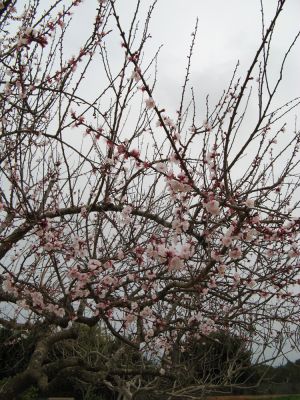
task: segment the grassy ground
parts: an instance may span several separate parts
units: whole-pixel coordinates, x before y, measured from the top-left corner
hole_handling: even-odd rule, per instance
[[[223,396],[209,397],[209,400],[270,400],[268,399],[273,400],[271,399],[278,400],[300,400],[300,394],[294,394],[288,395],[254,395],[250,396],[245,395],[237,396]]]

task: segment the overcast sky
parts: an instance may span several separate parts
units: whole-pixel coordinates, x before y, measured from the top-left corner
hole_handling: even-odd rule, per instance
[[[196,18],[199,17],[199,26],[196,45],[193,59],[191,83],[201,92],[206,94],[217,95],[222,91],[229,80],[238,59],[241,63],[240,74],[245,73],[260,43],[261,33],[260,0],[159,0],[152,22],[153,45],[164,44],[160,57],[159,68],[160,73],[159,77],[160,95],[168,97],[169,102],[173,97],[168,95],[178,81],[182,81],[191,34]],[[284,51],[293,39],[300,27],[300,0],[288,0],[286,8],[280,19],[274,39],[272,65],[272,70],[276,73]],[[286,80],[282,88],[282,94],[283,100],[299,95],[300,81],[300,43],[297,44],[287,65],[286,72]],[[266,19],[267,23],[275,11],[277,0],[264,0]]]
[[[181,87],[183,82],[192,32],[198,16],[199,22],[196,44],[193,57],[190,82],[196,93],[196,105],[200,111],[204,111],[205,98],[208,93],[211,99],[211,105],[214,105],[228,84],[238,59],[240,63],[238,75],[243,77],[250,65],[261,39],[261,29],[260,0],[158,0],[150,25],[151,40],[149,40],[145,49],[146,58],[150,59],[161,45],[163,45],[158,60],[158,79],[154,94],[155,100],[161,107],[167,109],[169,113],[175,113],[179,103]],[[300,27],[300,0],[288,0],[284,10],[281,15],[274,36],[269,71],[271,80],[277,78],[281,61],[285,51],[293,40]],[[276,105],[284,103],[299,95],[300,89],[300,40],[294,48],[285,67],[284,79],[281,85],[276,101]],[[75,53],[85,33],[90,31],[95,9],[94,1],[86,0],[74,16],[72,35],[69,45],[70,52]],[[137,0],[117,0],[116,5],[122,25],[125,29],[129,26]],[[264,0],[266,26],[274,15],[276,8],[277,0]],[[120,42],[115,42],[108,36],[106,42],[113,61],[120,51]],[[141,24],[152,1],[148,0],[141,0],[141,10],[140,14]],[[84,87],[94,89],[96,78],[100,83],[101,75],[96,68],[93,79],[87,80]],[[290,115],[290,121],[294,120],[296,111]]]

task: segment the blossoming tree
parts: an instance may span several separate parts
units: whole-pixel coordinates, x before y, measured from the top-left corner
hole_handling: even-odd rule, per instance
[[[241,337],[246,345],[256,349],[258,363],[266,359],[265,349],[271,348],[276,355],[283,351],[287,340],[294,344],[299,324],[299,191],[299,131],[285,123],[284,116],[299,104],[299,98],[277,107],[273,106],[283,75],[286,60],[298,37],[287,48],[277,80],[272,84],[268,81],[270,46],[275,26],[288,1],[279,0],[269,27],[264,22],[262,40],[246,74],[238,79],[238,69],[216,105],[200,116],[195,112],[196,98],[186,96],[196,34],[192,39],[182,94],[177,110],[165,109],[156,96],[156,55],[146,63],[144,53],[150,36],[148,31],[154,5],[150,6],[142,28],[138,23],[141,1],[137,2],[130,26],[125,29],[118,11],[118,1],[103,0],[95,4],[94,20],[90,22],[90,34],[79,44],[76,55],[68,56],[68,36],[72,29],[72,15],[87,7],[79,0],[50,2],[48,9],[44,10],[46,2],[6,0],[0,3],[1,45],[1,97],[0,282],[0,322],[3,327],[24,331],[42,328],[44,333],[38,340],[27,368],[1,386],[0,399],[14,398],[31,384],[36,384],[42,393],[48,393],[59,375],[78,373],[86,382],[99,380],[127,400],[140,389],[145,376],[152,376],[152,390],[158,390],[157,377],[173,377],[172,356],[174,349],[183,349],[188,340],[213,340],[213,334],[221,331]],[[146,365],[112,374],[109,361],[91,369],[82,359],[66,358],[50,365],[46,358],[54,343],[76,337],[79,324],[90,326],[99,325],[123,343],[156,360],[157,370]],[[199,379],[186,389],[174,378],[168,396],[192,396],[213,383]],[[250,121],[246,119],[250,95],[258,95],[257,116]],[[91,73],[100,76],[98,87],[88,84]],[[222,386],[232,386],[229,369],[223,377]]]

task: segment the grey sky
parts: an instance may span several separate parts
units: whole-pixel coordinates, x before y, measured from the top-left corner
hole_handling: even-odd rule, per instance
[[[260,0],[159,0],[154,13],[150,29],[152,36],[151,44],[147,46],[150,52],[163,45],[159,59],[159,79],[157,87],[157,93],[161,102],[167,102],[166,106],[173,106],[174,96],[179,93],[185,70],[186,62],[191,36],[197,17],[199,18],[199,26],[192,67],[191,83],[204,96],[209,93],[218,96],[224,88],[229,80],[238,59],[241,63],[240,73],[245,73],[260,42],[261,33]],[[279,63],[284,52],[299,28],[300,2],[296,0],[289,0],[281,17],[274,36],[272,64],[271,68],[274,73],[278,72]],[[286,76],[281,92],[283,101],[299,95],[300,80],[299,76],[300,64],[300,42],[293,51],[286,68]],[[117,2],[121,17],[125,24],[132,14],[129,4],[133,5],[136,1]],[[264,0],[266,23],[268,23],[275,10],[277,0]],[[142,8],[146,8],[150,1],[142,0]]]
[[[203,111],[205,96],[209,94],[213,105],[227,85],[238,60],[240,61],[238,76],[244,76],[260,43],[261,29],[260,0],[158,0],[150,25],[150,30],[152,37],[148,42],[146,48],[146,58],[150,59],[155,53],[159,46],[163,44],[158,61],[158,80],[154,95],[159,105],[174,114],[178,106],[181,87],[184,77],[191,36],[198,16],[199,24],[195,49],[193,57],[190,84],[195,88],[197,106],[199,111]],[[300,0],[288,0],[275,31],[270,62],[270,74],[271,80],[277,77],[282,57],[299,29]],[[286,65],[284,79],[280,87],[276,104],[283,103],[299,95],[300,81],[300,42],[298,42],[292,52]],[[71,39],[68,48],[71,52],[75,52],[85,33],[90,30],[95,3],[89,0],[80,5],[80,12],[75,13]],[[136,0],[117,0],[116,5],[122,26],[126,29],[131,20]],[[264,0],[266,26],[276,10],[277,0]],[[109,52],[113,60],[120,54],[120,43],[107,38]],[[142,0],[140,18],[142,22],[152,0]],[[94,85],[96,80],[101,80],[100,71],[95,69],[95,75],[90,84]],[[296,113],[292,113],[292,119]]]

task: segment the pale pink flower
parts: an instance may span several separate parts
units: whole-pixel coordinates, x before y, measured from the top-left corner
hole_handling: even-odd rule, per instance
[[[128,215],[131,214],[132,210],[132,207],[128,205],[126,206],[124,206],[122,210],[122,214],[124,215]]]
[[[158,245],[157,248],[157,252],[159,256],[165,258],[167,256],[167,252],[168,250],[164,244],[160,244],[162,245]]]
[[[218,271],[218,272],[220,276],[224,276],[226,268],[226,265],[225,264],[221,264],[217,267]]]
[[[222,242],[224,246],[228,247],[230,246],[232,242],[232,238],[230,236],[224,235],[222,239]]]
[[[19,300],[16,302],[18,306],[26,310],[30,309],[29,308],[29,305],[27,304],[25,299],[21,300]]]
[[[175,132],[174,135],[174,139],[180,141],[181,140],[181,136],[179,132]]]
[[[65,314],[65,310],[62,308],[58,308],[55,312],[56,315],[60,317],[64,317]]]
[[[148,279],[154,279],[156,277],[156,273],[152,271],[146,271],[145,274],[146,275]]]
[[[156,169],[158,172],[165,173],[167,172],[167,168],[166,164],[165,164],[161,162],[160,162],[156,164]]]
[[[256,283],[254,279],[252,278],[247,282],[247,286],[251,287],[250,288],[254,287]]]
[[[131,79],[132,79],[136,82],[140,81],[141,78],[140,73],[139,71],[135,70],[132,72]]]
[[[7,276],[4,281],[2,285],[3,289],[7,292],[14,295],[15,296],[17,296],[18,292],[16,287],[14,286],[13,279],[9,276]]]
[[[208,283],[208,287],[211,288],[216,288],[217,286],[215,279],[216,278],[211,278],[210,282]]]
[[[78,266],[73,266],[75,267],[70,268],[67,274],[70,278],[77,279],[81,276],[81,274],[78,269]]]
[[[211,258],[216,261],[219,262],[220,262],[222,257],[217,251],[213,250],[211,252]]]
[[[158,253],[156,249],[155,250],[152,244],[148,244],[150,245],[147,245],[146,252],[147,256],[151,258],[157,258],[155,257],[159,254]]]
[[[176,164],[179,164],[179,160],[177,155],[175,154],[177,153],[172,153],[169,158],[169,161]]]
[[[188,230],[189,226],[189,222],[185,220],[175,219],[172,222],[172,227],[176,232],[176,233],[180,234],[182,231],[186,232]]]
[[[195,251],[194,246],[189,243],[187,243],[183,245],[180,251],[180,256],[185,259],[188,259],[193,256],[193,255]]]
[[[299,256],[300,254],[300,253],[296,248],[292,248],[288,253],[289,258],[295,258]]]
[[[150,307],[146,306],[143,310],[140,311],[140,316],[143,316],[141,317],[146,318],[152,315],[152,311]]]
[[[181,223],[182,229],[185,233],[189,228],[189,222],[187,220],[183,220]]]
[[[245,201],[245,205],[250,208],[253,208],[255,204],[255,200],[253,199],[248,199]]]
[[[10,95],[12,91],[11,88],[12,88],[10,84],[11,83],[6,83],[4,89],[4,91],[6,95]]]
[[[184,267],[184,261],[182,259],[177,256],[176,256],[172,258],[169,263],[169,269],[177,271]]]
[[[229,256],[233,259],[240,259],[242,255],[242,251],[241,250],[239,247],[236,247],[232,249],[229,252]]]
[[[148,329],[148,331],[146,333],[147,336],[149,337],[153,337],[154,335],[154,330],[152,328]]]
[[[96,306],[96,308],[101,309],[102,309],[102,310],[106,308],[106,304],[102,302],[98,303]]]
[[[220,214],[220,210],[219,203],[218,201],[213,199],[208,202],[203,204],[206,210],[213,215],[218,215]]]
[[[128,205],[124,207],[123,206],[122,214],[123,218],[123,222],[126,224],[129,224],[132,220],[131,216],[130,215],[132,212],[132,207]]]
[[[191,186],[187,184],[174,179],[173,179],[168,182],[168,183],[171,190],[175,193],[186,193],[191,191]]]
[[[170,127],[171,128],[175,128],[175,125],[173,121],[170,117],[166,116],[163,116],[163,120],[166,126]]]
[[[32,294],[31,292],[31,297],[33,305],[33,306],[44,307],[44,302],[42,294],[38,292],[33,292]]]
[[[136,316],[135,316],[132,314],[127,314],[125,318],[125,321],[126,325],[130,325],[132,323],[136,320]]]
[[[125,255],[122,249],[119,249],[117,252],[117,256],[118,260],[123,260],[125,257]]]
[[[109,286],[109,285],[113,285],[111,284],[115,281],[114,280],[111,276],[107,275],[106,276],[102,278],[102,283]]]
[[[95,259],[90,259],[88,265],[88,269],[92,271],[97,269],[101,267],[101,265],[100,261],[99,261]]]
[[[259,215],[256,215],[252,217],[252,222],[255,223],[259,223],[260,222],[260,218]]]
[[[103,267],[105,270],[112,269],[114,267],[113,262],[110,260],[106,261],[103,265]]]
[[[250,241],[253,240],[254,236],[256,232],[256,230],[254,229],[249,229],[251,230],[247,231],[246,236],[246,240]]]
[[[149,98],[145,100],[146,107],[149,109],[151,109],[155,107],[155,103],[152,97],[149,97]]]
[[[206,120],[204,120],[203,123],[203,125],[206,131],[207,130],[209,133],[212,129],[212,127],[210,123]]]
[[[128,280],[130,281],[134,281],[135,279],[135,275],[134,274],[130,274],[130,272],[127,276]]]
[[[140,156],[140,151],[138,149],[134,149],[130,151],[129,154],[131,156],[135,158],[139,158]]]

